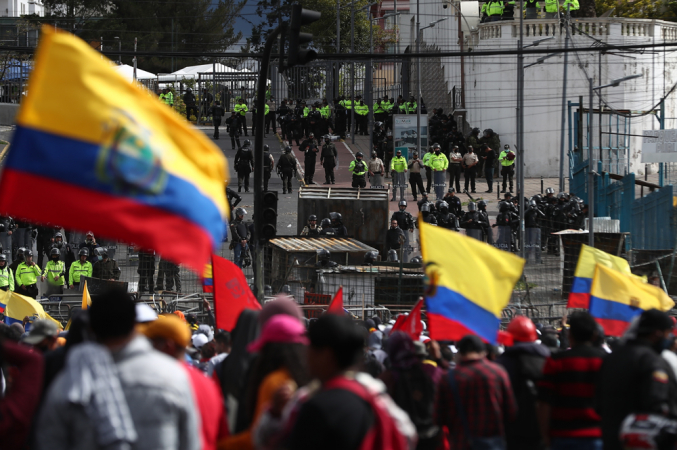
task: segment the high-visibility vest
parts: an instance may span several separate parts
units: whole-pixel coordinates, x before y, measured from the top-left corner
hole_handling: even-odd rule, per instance
[[[73,285],[74,281],[80,283],[81,277],[92,277],[93,267],[89,261],[85,261],[85,263],[81,263],[79,260],[72,263],[70,267],[69,280],[69,285]]]
[[[11,269],[7,266],[6,264],[4,268],[0,269],[0,287],[9,286],[9,290],[14,291],[14,277]]]
[[[559,0],[545,0],[545,11],[548,13],[553,13],[558,12],[559,8]]]
[[[44,274],[50,284],[59,286],[63,286],[65,282],[65,263],[62,261],[55,261],[49,260],[46,265]],[[59,281],[54,279],[59,275]]]
[[[359,162],[362,165],[358,166],[358,162],[357,160],[352,160],[349,166],[349,170],[353,175],[362,176],[366,173],[367,169],[367,165],[363,160]]]
[[[357,113],[359,115],[364,116],[368,114],[369,113],[369,109],[367,105],[359,105],[359,104],[355,106],[355,113]]]
[[[438,154],[433,153],[430,159],[429,163],[431,168],[436,171],[445,170],[448,168],[448,160],[446,156],[442,153]]]
[[[41,276],[41,272],[40,268],[36,265],[32,266],[28,266],[25,262],[18,265],[16,275],[16,281],[18,286],[27,285],[31,285],[36,284],[37,278],[39,276]]]
[[[570,11],[575,11],[579,9],[579,1],[577,0],[565,0],[563,7],[566,12],[567,8],[567,5],[570,5],[569,8]]]
[[[404,172],[407,167],[407,162],[405,158],[401,156],[399,157],[395,156],[391,161],[391,168],[390,166],[391,171],[394,171],[400,173]]]
[[[487,15],[490,16],[498,15],[502,15],[504,8],[504,6],[503,1],[499,0],[493,0],[488,3],[487,10]]]
[[[349,110],[352,109],[353,105],[353,101],[351,100],[343,100],[340,102],[338,102],[342,105],[347,109]]]
[[[269,113],[269,111],[270,109],[268,104],[266,104],[265,107],[265,115],[268,115]]]
[[[308,115],[310,111],[311,110],[307,107],[304,107],[303,110],[303,116],[305,119]]]
[[[160,99],[166,104],[168,105],[172,105],[173,103],[173,94],[170,90],[167,94],[164,94],[164,93],[160,95]]]
[[[505,150],[500,153],[499,157],[499,161],[500,161],[502,166],[511,166],[515,163],[515,159],[511,160],[507,159],[507,155],[510,150],[507,151]]]
[[[433,154],[433,152],[427,152],[423,157],[422,161],[424,165],[425,166],[430,168],[430,161],[431,157]]]
[[[385,113],[386,111],[386,110],[383,103],[378,103],[378,102],[374,104],[373,109],[374,114]]]
[[[330,117],[331,113],[331,109],[329,105],[327,105],[320,108],[320,112],[322,116],[322,117],[326,119]]]

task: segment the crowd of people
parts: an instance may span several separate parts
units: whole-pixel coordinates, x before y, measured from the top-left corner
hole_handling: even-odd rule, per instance
[[[23,324],[0,325],[0,364],[4,389],[0,402],[0,440],[3,449],[87,449],[98,448],[145,449],[414,449],[569,450],[674,449],[677,436],[677,361],[674,319],[657,310],[645,311],[635,318],[622,339],[606,338],[602,327],[584,310],[565,315],[559,328],[518,315],[509,323],[495,346],[470,333],[457,341],[435,341],[424,331],[419,335],[399,330],[396,320],[382,321],[378,315],[362,321],[348,315],[324,314],[308,321],[295,301],[282,295],[264,304],[260,311],[243,310],[231,333],[214,328],[214,317],[207,301],[205,324],[193,314],[157,314],[147,304],[135,303],[125,292],[113,290],[94,296],[91,308],[75,313],[68,332],[61,332],[51,320],[35,320],[25,330]]]

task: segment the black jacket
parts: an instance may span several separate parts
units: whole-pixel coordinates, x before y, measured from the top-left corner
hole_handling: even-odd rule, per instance
[[[239,149],[235,156],[234,165],[236,171],[240,173],[250,173],[253,169],[254,161],[253,153],[249,147],[244,147]]]
[[[604,359],[600,370],[599,381],[595,391],[595,408],[602,420],[601,425],[605,450],[622,450],[619,440],[619,432],[622,421],[631,413],[656,413],[673,418],[677,417],[677,393],[675,376],[668,364],[647,342],[640,340],[632,340],[616,349]]]
[[[232,238],[233,242],[238,242],[244,240],[249,240],[251,236],[249,230],[244,221],[238,220],[237,219],[231,223],[231,228]]]
[[[390,221],[396,220],[398,224],[398,227],[404,231],[407,231],[413,228],[414,222],[412,215],[406,211],[397,211],[392,214]]]
[[[338,156],[337,151],[333,143],[323,145],[321,155],[321,163],[324,167],[328,168],[332,168],[336,166]]]

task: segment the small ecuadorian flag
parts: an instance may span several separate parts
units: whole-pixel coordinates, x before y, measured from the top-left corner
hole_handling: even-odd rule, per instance
[[[202,277],[203,293],[213,293],[214,291],[213,271],[212,264],[206,264],[203,273]]]
[[[591,290],[591,295],[589,309],[590,313],[604,329],[607,336],[622,336],[634,317],[649,309],[658,309],[662,311],[667,311],[675,305],[674,301],[659,287],[646,283],[639,277],[618,272],[601,264],[596,264]]]
[[[515,284],[521,276],[525,262],[522,258],[456,232],[430,225],[419,220],[421,248],[428,283],[426,295],[426,305],[431,339],[440,340],[459,340],[467,334],[475,334],[490,343],[496,344],[502,311],[508,304]]]
[[[603,251],[583,244],[579,256],[570,293],[568,299],[567,308],[589,308],[590,295],[596,266],[599,264],[616,271],[620,273],[631,274],[631,270],[628,261],[622,258],[614,256]]]
[[[113,69],[109,62],[82,40],[70,34],[44,26],[29,82],[30,88],[17,115],[14,139],[6,160],[0,184],[0,212],[38,223],[58,223],[68,229],[90,230],[107,237],[135,243],[139,248],[154,249],[173,262],[186,264],[200,274],[213,249],[221,244],[228,212],[223,184],[227,177],[226,161],[221,151],[202,133],[192,128],[183,118],[141,87],[127,81]],[[44,197],[45,193],[60,200],[42,202],[38,207],[27,199]]]

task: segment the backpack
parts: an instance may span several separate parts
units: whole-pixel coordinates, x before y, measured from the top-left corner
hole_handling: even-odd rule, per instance
[[[369,390],[358,381],[342,377],[336,377],[325,384],[324,389],[343,389],[356,395],[371,406],[374,417],[374,423],[365,436],[358,450],[406,450],[411,448],[409,438],[410,433],[405,428],[407,423],[400,420],[395,415],[397,407],[386,395],[379,395]]]
[[[396,404],[406,412],[415,426],[420,438],[426,438],[434,436],[438,429],[435,424],[434,417],[435,391],[435,386],[433,381],[420,364],[417,364],[407,370],[395,371],[393,373],[395,380],[394,387],[392,391],[392,397]]]

